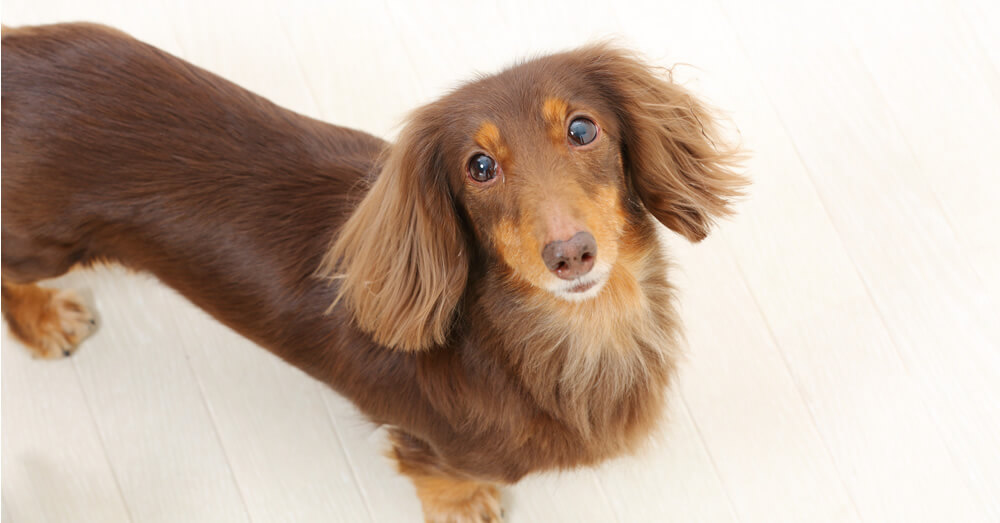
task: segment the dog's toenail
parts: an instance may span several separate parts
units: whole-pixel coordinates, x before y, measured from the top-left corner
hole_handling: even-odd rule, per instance
[[[92,325],[96,325],[96,321],[94,319],[90,319],[89,322]]]
[[[69,357],[71,354],[72,353],[68,350],[63,350],[63,355],[67,357]]]

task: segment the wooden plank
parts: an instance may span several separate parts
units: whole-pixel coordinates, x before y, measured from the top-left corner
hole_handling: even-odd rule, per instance
[[[715,523],[740,520],[718,474],[716,466],[703,441],[679,392],[675,386],[662,426],[650,440],[648,446],[635,455],[613,460],[595,470],[601,485],[620,522],[645,521],[674,521]],[[684,363],[679,374],[683,377],[686,367]]]
[[[177,297],[172,309],[177,322],[187,327],[178,334],[179,343],[189,355],[192,368],[196,376],[252,520],[292,522],[310,520],[359,521],[370,520],[369,511],[327,413],[322,395],[324,386],[249,341],[244,339]]]
[[[720,236],[693,247],[674,240],[672,251],[683,269],[674,271],[674,280],[681,292],[682,314],[690,347],[680,379],[680,391],[741,521],[849,521],[857,519],[853,500],[816,425],[810,406],[761,314],[746,286],[739,284],[741,274]]]
[[[126,274],[123,269],[73,273],[52,282],[55,287],[81,289],[91,293],[100,328],[73,357],[85,397],[130,513],[136,521],[237,521],[246,519],[247,513],[183,349],[177,346],[176,332],[185,327],[173,321],[170,313],[177,300],[174,294],[148,277]]]
[[[852,6],[852,10],[865,12],[868,16],[858,18],[850,26],[850,35],[858,50],[858,54],[916,163],[911,175],[933,195],[938,211],[946,217],[956,245],[942,246],[958,249],[984,279],[991,298],[1000,295],[1000,287],[995,287],[997,259],[988,255],[1000,248],[1000,234],[996,234],[994,223],[1000,223],[1000,214],[993,188],[997,182],[992,153],[1000,148],[1000,93],[990,89],[996,72],[975,34],[949,3],[926,2],[908,3],[882,2],[875,6]],[[880,21],[893,19],[892,31],[876,31]],[[903,8],[907,17],[893,16]],[[998,301],[993,299],[993,307],[999,310]],[[897,52],[901,45],[907,53]]]
[[[996,450],[996,434],[1000,427],[1000,408],[987,397],[996,395],[1000,373],[1000,324],[996,320],[1000,305],[1000,236],[995,229],[1000,220],[1000,208],[996,204],[996,164],[993,152],[1000,150],[1000,105],[989,85],[995,69],[950,3],[920,2],[915,4],[887,3],[863,7],[868,16],[851,25],[851,37],[915,164],[908,182],[933,195],[936,205],[920,208],[923,214],[939,213],[945,216],[949,229],[930,237],[930,248],[916,254],[929,262],[920,270],[941,284],[918,294],[909,289],[910,282],[901,282],[892,287],[899,301],[889,301],[888,308],[897,312],[899,336],[912,346],[916,358],[929,360],[920,367],[936,389],[927,400],[939,417],[954,458],[966,472],[969,483],[989,509],[990,518],[1000,519],[1000,500],[993,494],[1000,489],[1000,454]],[[931,316],[937,322],[915,329],[903,322]],[[893,19],[893,30],[887,34],[874,31],[879,20]],[[953,395],[949,399],[939,393],[941,385]],[[909,16],[899,18],[893,14],[904,8]],[[966,373],[974,368],[984,369],[979,375]],[[955,365],[953,359],[965,360],[968,365]],[[941,347],[954,347],[945,357]],[[954,387],[954,380],[965,382],[962,388]],[[914,295],[922,297],[923,303],[911,301]],[[909,51],[902,54],[896,51],[901,45]],[[943,314],[934,311],[939,308],[948,310]],[[972,335],[964,338],[958,331]]]
[[[1000,369],[987,323],[989,299],[979,298],[974,273],[957,253],[956,242],[925,184],[907,174],[919,169],[851,44],[843,37],[851,20],[840,20],[834,12],[789,6],[750,9],[734,4],[726,6],[731,19],[740,21],[736,28],[782,125],[786,128],[828,216],[875,308],[873,316],[883,323],[906,370],[918,383],[909,402],[921,401],[932,419],[931,433],[946,440],[947,446],[924,456],[896,487],[902,499],[888,506],[884,494],[871,501],[916,518],[943,518],[984,519],[984,508],[967,470],[955,466],[954,455],[965,450],[955,445],[956,440],[975,441],[978,433],[996,433],[994,408],[980,399]],[[911,426],[890,423],[910,443],[918,443]],[[973,416],[948,419],[947,410],[956,408]],[[964,433],[959,439],[946,434],[954,429]],[[861,493],[875,493],[873,485]],[[853,412],[864,413],[860,404]]]
[[[997,30],[1000,25],[1000,5],[990,0],[963,0],[954,4],[945,4],[956,6],[964,23],[963,30],[967,30],[972,33],[976,44],[989,59],[992,69],[990,76],[990,85],[994,93],[995,98],[1000,99],[1000,37]]]
[[[575,521],[616,522],[620,521],[591,470],[580,469],[561,473],[550,472],[528,476],[504,492],[503,504],[506,512],[505,516],[513,523],[524,521],[544,522],[549,521],[570,522]]]
[[[307,112],[334,124],[362,130],[381,137],[390,137],[409,112],[439,96],[440,92],[423,92],[414,75],[414,70],[389,20],[386,6],[380,3],[357,2],[341,5],[335,10],[321,8],[321,4],[303,5],[301,13],[281,12],[279,18],[300,66],[299,74],[310,88],[316,108]]]
[[[345,449],[359,488],[365,497],[374,521],[422,522],[421,507],[414,488],[410,481],[396,471],[394,462],[387,456],[390,448],[385,429],[375,427],[361,415],[351,403],[331,390],[325,390],[322,395],[340,441]]]
[[[25,348],[11,336],[4,322],[2,340],[2,397],[0,409],[3,417],[2,436],[2,497],[3,521],[52,522],[100,521],[110,523],[132,521],[92,417],[72,359],[49,361],[32,359]]]

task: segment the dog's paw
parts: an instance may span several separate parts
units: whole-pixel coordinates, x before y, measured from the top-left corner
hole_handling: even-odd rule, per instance
[[[89,311],[74,291],[69,290],[55,292],[50,301],[47,317],[43,319],[44,323],[42,327],[41,336],[42,345],[46,348],[46,358],[56,358],[69,356],[74,352],[81,341],[91,334],[97,324]]]
[[[44,359],[57,359],[70,356],[74,352],[81,341],[91,334],[96,324],[92,316],[75,292],[68,290],[59,291],[32,286],[26,286],[16,302],[4,304],[9,308],[4,311],[13,334],[26,344],[33,357]]]
[[[423,500],[425,520],[428,523],[502,523],[503,517],[500,501],[500,491],[496,486],[483,484],[470,492],[468,497],[461,499],[442,497],[432,500]]]

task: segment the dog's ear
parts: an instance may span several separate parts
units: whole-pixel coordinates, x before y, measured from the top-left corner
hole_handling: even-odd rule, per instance
[[[339,282],[337,299],[347,306],[359,327],[370,334],[376,342],[399,350],[414,351],[444,343],[468,276],[468,258],[460,225],[439,153],[440,125],[428,108],[416,113],[402,132],[398,141],[384,153],[379,174],[360,203],[340,230],[321,268],[321,272]]]
[[[705,239],[715,218],[731,214],[730,201],[742,194],[741,189],[749,182],[733,170],[741,156],[719,139],[714,118],[710,111],[683,88],[672,82],[669,72],[661,73],[626,52],[602,45],[581,50],[585,69],[616,113],[619,120],[625,170],[635,191],[649,212],[664,225],[693,242]]]

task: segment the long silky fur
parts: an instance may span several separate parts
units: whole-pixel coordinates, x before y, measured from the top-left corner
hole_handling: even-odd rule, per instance
[[[633,434],[618,431],[631,425],[620,422],[622,417],[639,413],[645,409],[656,413],[674,368],[678,332],[671,288],[664,277],[662,255],[657,252],[643,252],[637,264],[643,269],[633,282],[611,282],[594,301],[568,304],[553,303],[552,297],[533,292],[522,301],[505,324],[513,326],[503,334],[523,340],[510,346],[512,357],[526,386],[537,403],[579,433],[583,439],[617,451],[630,450],[635,442]],[[632,283],[652,293],[642,296],[641,303],[632,303],[633,296],[628,289],[617,288]],[[565,308],[560,314],[552,315],[555,307]],[[641,409],[631,403],[636,400],[643,402]]]
[[[377,178],[371,183],[365,196],[340,230],[317,273],[339,284],[334,307],[342,300],[351,311],[359,327],[371,334],[375,341],[386,346],[406,350],[422,350],[445,342],[458,300],[464,291],[468,271],[463,242],[451,198],[433,178],[428,182],[428,174],[438,167],[430,123],[424,122],[424,111],[416,114],[397,142],[385,151]]]

